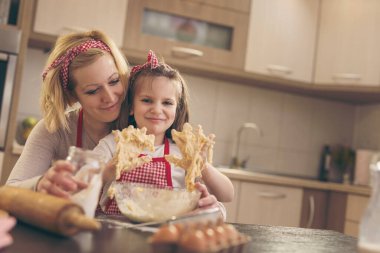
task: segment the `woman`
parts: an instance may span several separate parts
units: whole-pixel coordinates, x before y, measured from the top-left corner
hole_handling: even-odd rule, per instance
[[[28,188],[62,197],[68,197],[69,193],[85,186],[83,183],[74,181],[72,177],[66,175],[72,174],[73,168],[68,162],[63,161],[67,156],[69,147],[73,145],[87,149],[92,149],[98,144],[99,140],[111,132],[114,127],[114,122],[118,117],[122,101],[124,100],[129,70],[128,65],[121,52],[110,38],[98,30],[89,32],[70,34],[59,38],[47,61],[46,67],[43,76],[43,83],[41,97],[41,107],[43,114],[43,118],[33,129],[26,143],[23,151],[8,179],[7,184]],[[72,109],[77,102],[81,107]]]

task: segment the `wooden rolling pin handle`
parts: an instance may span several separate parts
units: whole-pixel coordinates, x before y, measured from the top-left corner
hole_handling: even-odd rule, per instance
[[[64,218],[64,223],[68,226],[72,226],[80,230],[85,230],[89,231],[98,230],[101,228],[101,224],[97,221],[93,219],[87,217],[80,213],[74,213],[72,212],[67,214]]]
[[[8,186],[0,187],[0,209],[3,209],[19,219],[25,222],[58,234],[69,236],[73,235],[78,232],[84,230],[98,230],[100,227],[100,223],[84,215],[84,210],[79,205],[69,200],[37,192],[31,190]]]

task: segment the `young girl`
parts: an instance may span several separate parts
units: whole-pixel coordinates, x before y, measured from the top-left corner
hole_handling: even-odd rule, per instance
[[[140,167],[128,172],[122,172],[119,181],[137,182],[162,186],[185,187],[185,170],[169,163],[165,160],[164,156],[168,154],[174,154],[181,157],[182,155],[176,144],[171,140],[171,130],[174,129],[181,131],[184,124],[189,120],[188,97],[188,89],[185,82],[177,70],[164,63],[158,61],[154,54],[151,50],[148,56],[148,60],[145,64],[136,66],[131,71],[128,87],[127,97],[122,106],[122,112],[127,112],[120,115],[118,124],[118,128],[121,129],[130,125],[139,128],[146,127],[147,133],[155,135],[155,151],[145,153],[153,158],[151,162],[147,163]],[[234,192],[232,183],[226,176],[222,174],[210,164],[207,162],[202,174],[202,178],[210,193],[214,194],[217,200],[227,202],[232,200]],[[100,202],[103,212],[107,214],[120,214],[115,201],[108,198],[106,192],[113,180],[106,179],[105,184]],[[110,160],[115,152],[116,144],[112,134],[100,141],[98,146],[93,150],[100,153]],[[197,184],[198,189],[206,193],[204,197],[210,197],[203,185]],[[207,202],[207,200],[201,200],[201,202]],[[199,203],[201,207],[203,203]],[[108,177],[113,179],[113,176]]]

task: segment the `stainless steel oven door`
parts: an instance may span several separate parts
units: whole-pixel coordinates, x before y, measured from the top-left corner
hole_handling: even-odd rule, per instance
[[[0,150],[4,150],[6,139],[9,120],[11,109],[12,95],[13,91],[16,68],[17,58],[19,51],[21,39],[21,31],[14,27],[0,26],[0,107]]]
[[[0,86],[1,88],[0,92],[1,96],[0,99],[1,103],[0,126],[0,149],[4,149],[6,137],[10,111],[11,107],[11,100],[13,88],[15,71],[16,67],[17,56],[3,53],[0,52]]]

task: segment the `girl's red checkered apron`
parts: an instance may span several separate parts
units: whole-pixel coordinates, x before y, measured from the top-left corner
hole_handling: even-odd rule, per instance
[[[169,154],[169,142],[167,138],[165,138],[164,144],[164,157],[152,158],[152,161],[143,165],[128,172],[122,172],[120,178],[116,181],[121,182],[127,182],[142,183],[160,186],[168,186],[172,187],[171,167],[169,162],[166,161],[165,156]],[[120,215],[121,213],[117,205],[115,198],[110,199],[106,205],[104,213],[114,215]]]

